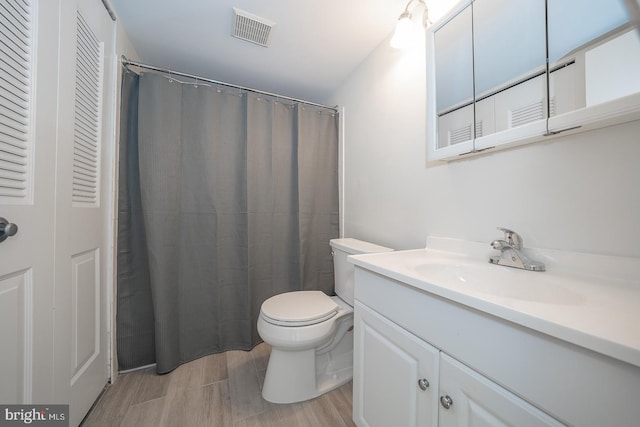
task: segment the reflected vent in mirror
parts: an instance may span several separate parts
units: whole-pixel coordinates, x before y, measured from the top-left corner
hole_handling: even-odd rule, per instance
[[[509,111],[509,121],[510,127],[515,127],[523,125],[537,120],[544,119],[543,101],[541,100]]]
[[[448,140],[449,138],[449,145],[454,145],[462,142],[471,140],[472,138],[471,124],[449,131]]]
[[[478,138],[483,136],[483,121],[481,120],[476,122],[475,134],[475,138]]]
[[[556,97],[554,96],[550,98],[549,107],[550,112],[549,116],[552,117],[556,115]]]

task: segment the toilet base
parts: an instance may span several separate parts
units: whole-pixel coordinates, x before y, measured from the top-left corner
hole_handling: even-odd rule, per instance
[[[353,377],[353,362],[338,364],[344,366],[330,366],[332,361],[320,359],[329,354],[318,356],[318,362],[325,365],[326,372],[316,375],[316,357],[314,349],[293,352],[278,350],[272,348],[262,390],[262,397],[266,400],[273,403],[292,403],[312,399],[349,382]],[[354,356],[351,354],[343,356]]]
[[[269,402],[283,404],[304,401],[314,398],[343,385],[351,380],[353,375],[353,332],[349,331],[337,347],[331,351],[317,354],[315,349],[311,349],[299,351],[288,351],[272,348],[262,391],[263,398]]]

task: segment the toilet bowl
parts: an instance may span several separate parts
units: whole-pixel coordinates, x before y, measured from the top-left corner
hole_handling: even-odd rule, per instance
[[[393,251],[392,249],[351,238],[330,240],[333,257],[336,296],[330,297],[320,291],[294,291],[273,296],[263,302],[257,326],[260,337],[272,347],[262,391],[265,400],[275,403],[292,403],[314,398],[340,386],[351,380],[353,369],[353,278],[354,266],[347,261],[347,255]]]

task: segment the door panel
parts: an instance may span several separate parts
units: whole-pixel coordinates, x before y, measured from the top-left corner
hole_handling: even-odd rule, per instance
[[[3,343],[0,348],[0,402],[8,404],[23,404],[52,401],[53,315],[54,285],[53,237],[55,188],[54,183],[56,135],[58,24],[58,5],[56,1],[4,0],[0,4],[0,124],[0,216],[18,225],[18,232],[0,243],[0,336]]]
[[[421,426],[426,420],[433,425],[437,425],[438,350],[356,301],[354,317],[355,325],[354,350],[354,419],[359,426],[367,427],[408,426]],[[423,378],[426,382],[419,383]]]
[[[106,180],[101,177],[109,167],[105,162],[112,137],[113,97],[113,38],[114,24],[99,0],[62,0],[60,21],[60,94],[58,112],[58,132],[56,192],[56,232],[55,251],[56,268],[55,315],[56,320],[54,366],[55,397],[59,403],[70,403],[71,425],[78,425],[107,382],[108,370],[106,283],[103,258],[107,251],[104,237],[108,214],[108,191],[103,190]]]
[[[32,328],[29,320],[32,314],[32,292],[31,269],[0,278],[0,313],[2,313],[2,321],[0,325],[0,341],[4,347],[0,354],[0,378],[2,378],[2,386],[0,390],[0,402],[24,402],[29,397],[31,369],[28,363],[32,358]]]
[[[71,346],[73,363],[71,385],[73,386],[85,369],[88,369],[93,361],[100,356],[100,290],[99,263],[98,250],[72,257],[72,341]]]
[[[0,216],[18,225],[18,233],[0,242],[0,352],[0,402],[5,403],[70,403],[71,424],[77,426],[107,381],[106,292],[104,262],[108,221],[109,193],[101,188],[107,180],[100,178],[108,168],[103,159],[109,158],[113,126],[114,71],[113,44],[114,26],[100,0],[1,0],[0,5],[0,180]]]
[[[472,426],[476,427],[520,426],[525,427],[562,426],[562,424],[518,397],[454,359],[441,352],[440,369],[440,394],[443,399],[450,399],[450,406],[446,408],[441,404],[439,422],[439,426]]]

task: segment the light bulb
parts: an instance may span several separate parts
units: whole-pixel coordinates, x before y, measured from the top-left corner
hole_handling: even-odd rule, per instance
[[[404,49],[408,47],[412,44],[414,35],[414,25],[411,18],[411,14],[407,13],[403,13],[400,17],[396,25],[395,31],[393,36],[390,42],[390,47],[397,49]]]

